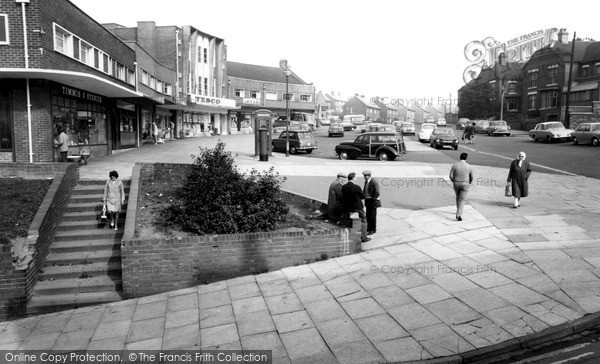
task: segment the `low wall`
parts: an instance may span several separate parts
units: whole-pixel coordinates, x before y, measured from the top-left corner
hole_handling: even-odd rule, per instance
[[[217,235],[209,235],[179,239],[153,240],[134,239],[132,232],[123,236],[121,249],[123,294],[126,298],[144,296],[245,275],[266,272],[325,258],[330,258],[359,252],[361,248],[360,236],[350,229],[334,227],[330,229],[315,231],[271,232]],[[146,165],[137,165],[132,176],[132,188],[135,180],[142,184],[137,190],[143,193],[143,183],[176,183],[181,181],[190,165],[160,164]],[[322,202],[287,192],[284,193],[297,201],[320,206]],[[137,198],[130,193],[130,201]],[[128,220],[133,211],[128,210]]]
[[[21,163],[0,163],[0,176],[7,177],[17,177],[29,179],[37,179],[52,178],[53,180],[46,195],[31,224],[26,239],[15,239],[22,244],[13,243],[0,245],[0,320],[4,320],[19,317],[25,314],[25,307],[38,280],[38,276],[63,215],[73,189],[77,185],[78,171],[74,164],[42,163],[33,164]]]

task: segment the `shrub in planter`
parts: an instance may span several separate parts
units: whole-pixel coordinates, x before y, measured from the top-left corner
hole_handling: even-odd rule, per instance
[[[225,151],[225,144],[219,141],[214,149],[200,148],[199,156],[193,156],[194,163],[181,187],[176,191],[176,201],[162,212],[164,223],[179,227],[183,230],[198,234],[224,234],[275,230],[279,222],[284,221],[289,209],[281,197],[281,183],[286,180],[273,173],[273,168],[266,172],[251,171],[249,175],[238,172],[231,152]]]

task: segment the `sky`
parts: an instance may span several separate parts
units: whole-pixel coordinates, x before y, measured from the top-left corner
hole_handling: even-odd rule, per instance
[[[580,38],[588,37],[600,41],[600,29],[597,16],[600,11],[600,2],[585,0],[575,2],[550,0],[457,1],[427,0],[412,1],[374,0],[365,1],[319,0],[290,1],[284,0],[221,0],[215,1],[193,0],[171,0],[167,2],[152,0],[70,0],[79,8],[100,23],[116,23],[129,27],[136,26],[136,21],[155,21],[157,26],[178,25],[191,25],[204,32],[225,40],[229,61],[277,67],[280,59],[286,58],[291,69],[307,83],[313,83],[318,91],[339,93],[343,97],[359,94],[370,98],[376,96],[407,103],[430,103],[436,106],[456,104],[457,90],[464,85],[463,72],[471,63],[465,57],[465,46],[472,41],[481,41],[490,36],[501,43],[541,29],[566,28],[571,39],[575,31]]]

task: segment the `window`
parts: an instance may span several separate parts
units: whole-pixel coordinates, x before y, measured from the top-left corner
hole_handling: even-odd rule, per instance
[[[308,95],[302,94],[304,95],[300,95],[300,102],[311,102],[312,100],[312,95]]]
[[[581,77],[587,77],[589,74],[589,67],[588,65],[584,65],[583,67],[582,65],[581,72]]]
[[[5,14],[0,14],[0,44],[9,44],[9,40],[8,21],[8,16]]]
[[[13,144],[12,119],[11,105],[9,95],[10,94],[9,90],[4,90],[0,89],[0,150],[12,151]]]
[[[111,63],[109,62],[109,58],[107,54],[102,54],[102,65],[103,69],[102,69],[105,73],[109,73],[110,74]]]
[[[157,79],[156,86],[155,90],[159,92],[162,92],[163,88],[163,82],[159,80],[158,81]]]
[[[204,96],[208,96],[208,78],[204,78]]]
[[[127,69],[128,74],[128,78],[127,82],[131,85],[135,86],[136,81],[135,76],[135,72],[131,70]]]
[[[507,110],[513,111],[518,110],[518,99],[516,98],[510,98],[508,99],[507,100]]]
[[[508,85],[508,92],[511,93],[516,93],[516,89],[517,83],[518,82],[510,81]]]
[[[553,108],[558,106],[558,92],[556,91],[552,91],[550,92],[546,92],[542,94],[541,103],[541,108]]]
[[[265,99],[268,100],[272,100],[276,101],[277,99],[277,93],[273,92],[266,92],[265,95]]]
[[[116,76],[119,80],[126,81],[126,74],[125,67],[121,64],[117,62],[115,62],[116,64]]]
[[[141,83],[145,85],[148,85],[149,83],[149,73],[144,70],[142,70],[142,76]]]
[[[241,89],[235,89],[235,96],[238,97],[245,97],[245,90]]]
[[[530,72],[529,75],[529,88],[532,88],[537,87],[537,80],[538,76],[537,71],[533,72]]]
[[[84,63],[88,65],[93,66],[94,64],[94,57],[93,59],[94,54],[93,47],[85,42],[81,42],[80,53],[80,60]]]
[[[548,83],[546,84],[550,85],[557,84],[558,66],[559,65],[552,65],[548,67]]]
[[[60,28],[55,25],[54,33],[55,31],[54,38],[54,49],[59,52],[65,54],[70,54],[69,50],[72,45],[71,34]]]
[[[571,101],[590,101],[591,99],[591,91],[589,90],[586,91],[574,92],[571,94]]]
[[[250,91],[250,98],[256,99],[260,99],[261,97],[260,92],[258,91]]]
[[[287,101],[285,100],[292,101],[294,100],[293,94],[289,93],[287,94],[283,93],[282,96],[282,100]]]
[[[197,61],[198,63],[202,62],[202,53],[201,51],[202,49],[199,45],[197,52]]]
[[[600,75],[600,63],[596,63],[595,66],[595,73],[596,75]]]
[[[164,94],[168,95],[172,95],[172,85],[170,84],[165,83],[164,85],[163,92]]]
[[[528,110],[534,110],[536,109],[536,105],[537,95],[535,94],[530,94],[532,95],[528,95]]]
[[[208,49],[206,48],[203,49],[204,53],[204,63],[208,63]]]

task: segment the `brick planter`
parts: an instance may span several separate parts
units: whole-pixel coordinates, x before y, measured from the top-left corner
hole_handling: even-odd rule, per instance
[[[139,183],[152,182],[156,183],[181,181],[190,165],[180,164],[136,165],[132,178],[125,234],[121,246],[123,293],[126,298],[143,296],[225,279],[279,269],[315,260],[340,256],[360,252],[360,237],[348,229],[334,227],[330,229],[314,231],[249,233],[243,234],[211,235],[177,239],[154,240],[134,239],[133,225],[129,223],[135,213],[139,189],[134,187]],[[310,203],[319,207],[321,202],[287,192],[284,192],[296,200]]]

